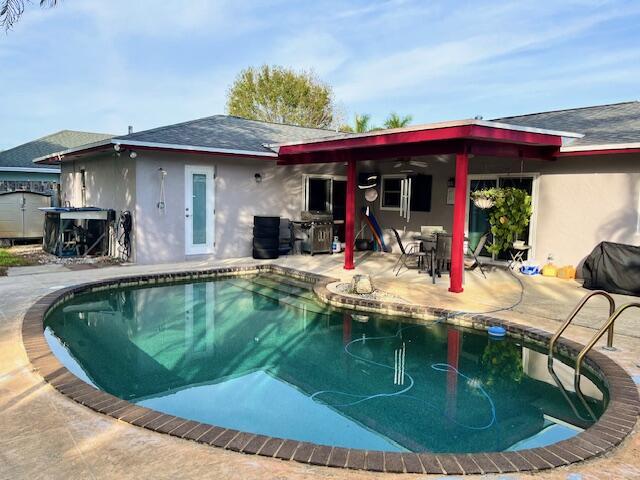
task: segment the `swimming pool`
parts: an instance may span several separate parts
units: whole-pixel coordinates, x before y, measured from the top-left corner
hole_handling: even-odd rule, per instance
[[[571,391],[572,369],[556,361],[556,372],[569,391],[561,390],[546,369],[547,356],[540,348],[511,339],[491,340],[485,332],[457,327],[438,321],[413,323],[405,319],[334,309],[318,302],[307,283],[272,274],[145,286],[118,287],[77,294],[50,310],[45,322],[45,336],[53,353],[75,375],[98,388],[127,401],[171,415],[229,429],[337,447],[393,452],[469,453],[487,451],[511,451],[544,446],[569,438],[592,425],[606,407],[607,391],[600,383],[586,379],[583,383],[586,404]]]

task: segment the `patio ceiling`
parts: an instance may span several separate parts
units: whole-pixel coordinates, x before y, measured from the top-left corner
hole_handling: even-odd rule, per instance
[[[327,163],[351,160],[362,161],[408,156],[451,154],[464,152],[474,155],[554,160],[561,147],[576,138],[581,138],[580,134],[531,128],[479,120],[462,120],[457,121],[370,132],[337,137],[330,137],[316,140],[281,144],[272,146],[278,153],[278,164],[283,165],[314,163]]]

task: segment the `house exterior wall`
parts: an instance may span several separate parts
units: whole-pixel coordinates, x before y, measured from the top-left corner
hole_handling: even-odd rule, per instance
[[[185,255],[184,189],[185,165],[210,165],[216,168],[215,193],[215,251],[209,258],[230,258],[251,255],[253,215],[276,215],[297,219],[303,206],[303,174],[346,175],[343,163],[302,166],[277,166],[274,160],[176,153],[139,151],[137,160],[112,155],[64,163],[62,167],[63,200],[69,200],[73,206],[81,206],[80,169],[87,170],[87,204],[134,212],[134,261],[141,263],[162,263],[202,257]],[[550,253],[557,263],[579,265],[598,242],[605,240],[640,245],[640,156],[568,157],[553,162],[527,160],[522,165],[518,159],[471,158],[469,174],[537,173],[536,225],[534,246],[536,259],[542,263]],[[454,176],[455,162],[453,156],[423,157],[428,167],[396,166],[396,160],[358,164],[358,171],[397,174],[406,169],[433,175],[431,212],[413,212],[409,223],[397,211],[381,210],[380,199],[369,205],[383,228],[397,228],[406,242],[425,225],[441,225],[451,230],[453,206],[446,203],[448,179]],[[160,192],[159,168],[166,169],[164,213],[157,208]],[[366,203],[360,190],[356,195],[358,212]],[[385,236],[388,244],[397,250],[394,238],[387,232]],[[262,183],[255,182],[254,173],[262,174]],[[362,226],[358,215],[356,231]]]
[[[116,210],[116,219],[124,209],[134,212],[136,193],[136,165],[127,155],[117,157],[113,154],[96,156],[74,161],[63,162],[61,166],[61,184],[62,190],[61,199],[64,206],[66,201],[73,207],[92,206]],[[86,173],[86,201],[84,206],[82,203],[81,172],[83,168]],[[130,260],[135,261],[135,229],[132,235],[133,256]]]
[[[139,152],[136,161],[137,200],[134,219],[137,242],[136,262],[141,263],[162,263],[203,258],[232,258],[252,255],[253,215],[271,215],[297,219],[302,206],[302,183],[303,173],[320,173],[337,172],[344,175],[344,167],[336,165],[315,165],[307,167],[277,166],[275,160],[189,154],[178,154],[163,152]],[[185,165],[202,166],[214,166],[216,171],[215,188],[215,246],[213,255],[185,255]],[[166,206],[163,213],[157,206],[160,196],[160,167],[167,172],[165,179],[165,198]],[[259,184],[255,181],[255,173],[260,173],[263,179]]]
[[[584,259],[600,241],[610,241],[640,246],[640,155],[623,156],[609,156],[565,157],[555,161],[526,160],[522,164],[518,159],[490,158],[477,157],[470,160],[469,173],[473,175],[509,174],[516,175],[521,172],[538,174],[537,195],[534,214],[536,223],[533,244],[536,260],[542,264],[550,253],[557,264],[580,266]],[[360,171],[375,172],[382,174],[396,174],[406,169],[433,175],[431,212],[412,212],[409,222],[399,216],[399,211],[380,210],[380,199],[370,205],[382,228],[396,228],[406,243],[420,230],[420,225],[441,225],[450,231],[452,223],[453,205],[446,204],[447,182],[455,174],[455,159],[451,156],[420,158],[429,165],[425,168],[406,165],[396,168],[394,161],[380,162],[377,166],[366,163],[359,166]],[[386,231],[385,236],[387,243],[394,251],[398,251],[395,239]],[[360,205],[366,204],[359,194]]]

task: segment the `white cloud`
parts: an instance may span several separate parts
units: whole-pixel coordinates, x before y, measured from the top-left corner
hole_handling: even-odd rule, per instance
[[[373,57],[350,63],[349,68],[336,87],[337,95],[346,102],[360,102],[377,98],[396,92],[413,93],[412,89],[417,88],[421,89],[435,81],[445,82],[447,78],[458,77],[473,66],[482,63],[486,66],[497,59],[535,48],[550,48],[606,21],[620,17],[622,12],[610,11],[576,19],[567,18],[560,29],[557,24],[546,25],[535,22],[526,22],[519,17],[523,12],[514,10],[514,6],[510,5],[490,15],[483,11],[478,12],[475,23],[476,27],[467,29],[467,33],[462,39],[437,41]],[[454,26],[464,24],[457,18],[445,22],[453,32]],[[493,23],[482,22],[493,18]]]
[[[346,60],[350,56],[347,47],[328,32],[313,29],[304,31],[296,35],[283,37],[276,43],[274,52],[271,57],[275,63],[297,69],[312,70],[321,76],[325,76],[337,70]]]

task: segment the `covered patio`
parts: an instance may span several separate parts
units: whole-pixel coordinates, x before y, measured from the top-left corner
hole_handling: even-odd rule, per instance
[[[449,291],[455,293],[463,292],[464,245],[468,208],[468,184],[470,163],[480,163],[497,159],[521,166],[525,160],[554,161],[562,146],[581,135],[572,133],[524,127],[474,119],[440,123],[404,128],[325,138],[318,140],[280,144],[272,146],[278,153],[277,165],[344,164],[347,170],[344,269],[351,271],[354,267],[354,250],[357,210],[357,176],[362,164],[368,169],[381,167],[390,161],[429,157],[451,158],[455,163],[455,172],[452,178],[454,186],[454,197],[451,225],[452,240]]]

